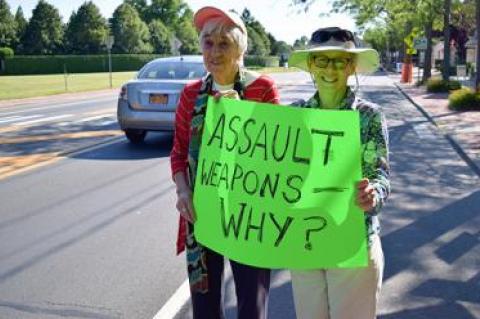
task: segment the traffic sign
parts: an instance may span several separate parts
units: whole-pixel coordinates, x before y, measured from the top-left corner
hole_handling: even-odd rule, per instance
[[[427,48],[427,39],[424,37],[420,38],[416,38],[413,40],[414,44],[414,48],[418,50],[426,50]]]
[[[114,36],[110,36],[112,35],[108,36],[105,40],[105,45],[106,45],[108,50],[111,50],[114,43]]]

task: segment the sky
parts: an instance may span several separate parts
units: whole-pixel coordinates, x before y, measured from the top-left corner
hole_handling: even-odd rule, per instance
[[[297,7],[292,7],[289,0],[203,0],[184,0],[194,12],[204,6],[215,6],[225,10],[234,9],[240,14],[246,6],[255,19],[259,21],[265,28],[269,32],[278,40],[282,40],[290,44],[303,35],[309,38],[312,32],[321,27],[336,25],[356,31],[354,20],[346,14],[331,15],[330,17],[319,17],[320,13],[328,13],[330,6],[328,0],[318,0],[311,6],[309,11],[305,13]],[[64,22],[67,22],[72,11],[76,11],[85,0],[45,0],[54,6],[59,10]],[[27,19],[31,17],[31,12],[39,0],[6,0],[13,14],[15,12],[20,4]],[[115,8],[123,2],[122,0],[92,0],[100,9],[104,17],[110,18]]]

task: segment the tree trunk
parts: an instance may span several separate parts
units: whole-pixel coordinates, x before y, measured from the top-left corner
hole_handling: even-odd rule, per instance
[[[425,53],[424,64],[424,68],[422,80],[424,83],[431,77],[432,55],[432,34],[433,20],[429,20],[426,25],[425,27],[425,31],[427,40],[427,47]]]
[[[480,91],[480,0],[476,0],[476,64],[475,85],[475,89],[478,94]]]
[[[451,0],[444,0],[444,57],[442,73],[442,77],[445,81],[449,79],[450,69],[450,10]]]

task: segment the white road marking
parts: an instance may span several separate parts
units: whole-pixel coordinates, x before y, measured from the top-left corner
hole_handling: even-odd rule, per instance
[[[86,118],[75,121],[71,121],[63,122],[57,124],[58,126],[62,126],[75,125],[73,124],[88,122],[103,119],[106,119],[102,121],[94,123],[95,125],[100,126],[105,126],[116,122],[116,119],[112,119],[111,117],[114,116],[110,113],[106,113],[106,114],[99,115]]]
[[[103,126],[109,125],[113,123],[115,123],[118,121],[114,119],[109,119],[111,120],[106,120],[99,123],[96,123],[96,125]]]
[[[154,319],[171,319],[175,317],[175,316],[181,309],[190,298],[189,282],[187,278],[182,284],[170,298],[153,318]]]
[[[69,126],[75,123],[71,121],[67,121],[69,122],[61,122],[56,124],[57,126],[61,126],[61,127],[65,126]]]
[[[111,115],[110,113],[108,114],[103,114],[99,115],[86,118],[76,121],[77,123],[80,122],[84,122],[91,121],[107,117]]]
[[[37,118],[41,116],[39,115],[32,115],[30,116],[13,116],[7,117],[0,119],[0,123],[6,123],[20,121],[27,119]]]
[[[101,102],[99,103],[108,102],[115,102],[117,99],[116,95],[115,97],[99,99],[92,99],[66,103],[51,105],[40,107],[36,107],[28,108],[24,110],[15,111],[7,112],[0,112],[0,115],[11,115],[28,112],[35,111],[44,110],[48,110],[57,108],[61,107],[77,105],[82,104],[94,103]]]
[[[38,119],[24,122],[16,123],[16,125],[20,125],[22,126],[34,124],[42,122],[50,121],[74,116],[72,115],[74,114],[65,114],[63,115],[55,116]]]

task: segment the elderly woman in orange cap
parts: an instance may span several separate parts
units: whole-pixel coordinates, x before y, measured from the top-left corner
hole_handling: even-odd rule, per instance
[[[198,243],[194,235],[195,213],[192,200],[196,163],[198,159],[203,123],[208,96],[222,96],[228,98],[251,100],[259,102],[279,103],[278,89],[269,77],[248,71],[243,68],[243,57],[247,47],[247,30],[239,16],[230,12],[226,12],[214,7],[203,7],[194,14],[194,24],[200,34],[199,39],[204,62],[208,73],[203,79],[185,86],[181,94],[176,113],[174,144],[171,154],[171,167],[177,193],[177,208],[180,214],[179,231],[177,242],[178,254],[186,248],[188,270],[194,319],[217,319],[224,318],[222,303],[222,282],[224,266],[224,257]],[[270,282],[270,270],[252,267],[230,260],[236,290],[238,309],[238,319],[266,319],[266,306]]]
[[[298,106],[317,109],[332,109],[346,111],[359,111],[360,119],[360,131],[362,151],[362,170],[364,177],[357,185],[356,203],[364,213],[369,251],[368,266],[363,268],[350,268],[303,270],[291,270],[296,311],[298,319],[374,319],[381,285],[384,263],[383,254],[379,234],[380,229],[378,215],[390,192],[388,153],[388,134],[385,119],[379,106],[363,99],[358,98],[347,82],[349,76],[374,71],[378,68],[379,60],[377,51],[369,48],[356,48],[354,35],[350,31],[337,27],[319,29],[313,33],[310,42],[310,48],[293,52],[289,60],[289,65],[297,67],[310,73],[315,82],[316,92],[309,100],[296,103]]]

